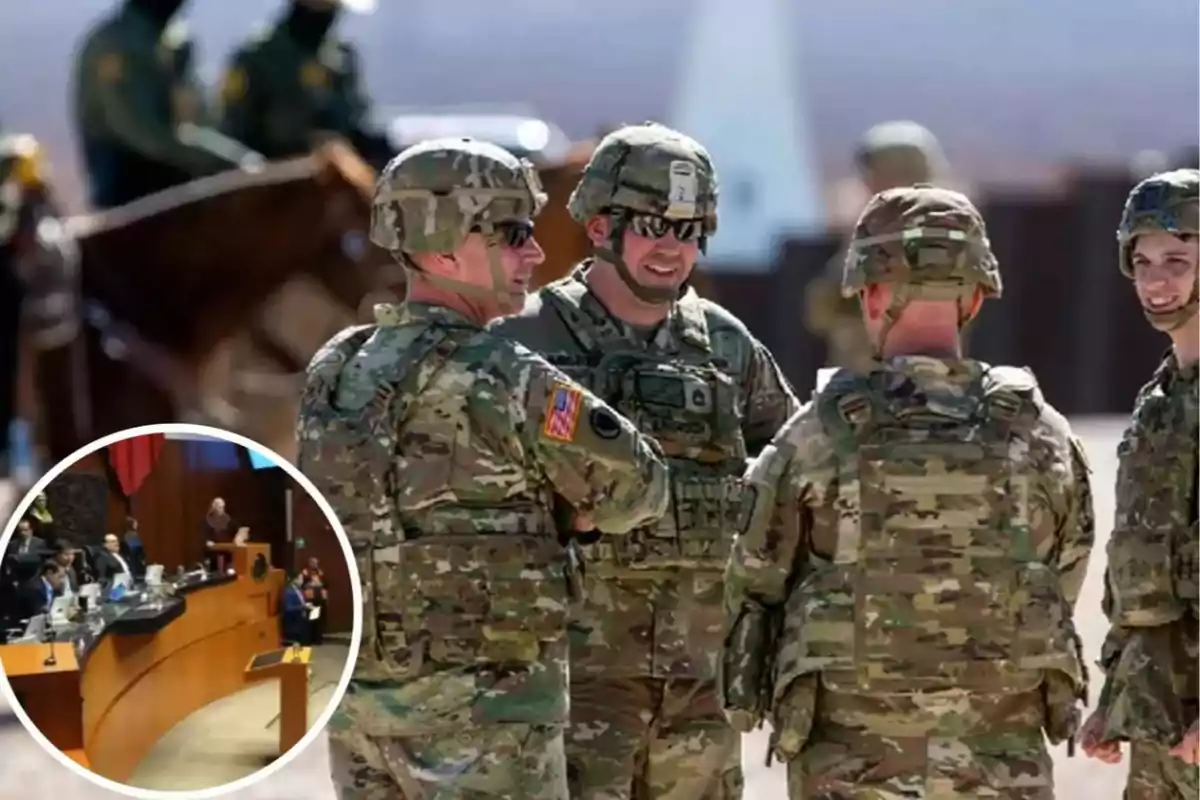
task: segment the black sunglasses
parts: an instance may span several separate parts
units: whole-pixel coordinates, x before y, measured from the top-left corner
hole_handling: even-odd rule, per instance
[[[534,223],[530,220],[522,220],[518,221],[506,221],[494,223],[492,227],[492,237],[501,242],[506,246],[515,249],[521,249],[534,235]],[[482,232],[478,225],[470,229],[474,232]]]
[[[704,234],[704,219],[689,219],[673,220],[657,215],[645,213],[634,213],[626,212],[623,217],[629,229],[637,235],[647,238],[659,239],[664,237],[669,232],[673,232],[676,239],[681,242],[698,241]]]

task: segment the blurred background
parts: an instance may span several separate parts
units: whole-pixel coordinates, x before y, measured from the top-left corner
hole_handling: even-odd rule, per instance
[[[364,317],[372,302],[402,294],[402,276],[366,238],[373,171],[409,143],[433,135],[472,134],[517,149],[537,162],[552,202],[537,224],[548,257],[538,280],[558,278],[587,253],[582,233],[562,208],[599,135],[621,124],[656,119],[691,134],[711,149],[722,183],[721,224],[695,285],[749,322],[802,394],[811,389],[817,367],[839,360],[836,325],[813,310],[813,291],[836,304],[836,257],[869,192],[856,159],[865,131],[887,120],[912,120],[931,133],[945,166],[937,180],[967,192],[983,210],[1005,276],[1005,298],[987,306],[971,333],[970,353],[985,360],[1033,367],[1051,401],[1070,414],[1124,413],[1166,342],[1146,326],[1117,267],[1114,232],[1125,195],[1138,178],[1165,167],[1195,164],[1198,133],[1197,5],[1189,0],[1091,3],[1085,17],[1067,0],[885,3],[871,0],[799,5],[779,0],[618,0],[599,6],[547,0],[382,0],[370,14],[342,8],[324,41],[353,47],[364,105],[350,133],[324,108],[296,118],[304,148],[265,154],[269,178],[249,179],[244,173],[155,195],[156,201],[101,211],[82,153],[81,125],[72,111],[76,74],[101,75],[108,66],[77,62],[83,37],[121,9],[120,0],[0,4],[0,126],[36,138],[45,186],[79,253],[74,268],[25,268],[26,299],[17,390],[18,450],[56,459],[96,436],[131,425],[177,419],[212,422],[248,435],[290,457],[297,377],[318,346],[339,327]],[[291,14],[293,0],[192,0],[175,15],[191,36],[182,67],[210,107],[200,125],[223,120],[221,86],[235,51]],[[337,134],[363,162],[321,150]],[[289,158],[298,165],[310,151],[322,151],[290,172],[274,162]],[[311,77],[297,59],[297,87]],[[151,8],[174,0],[128,0]],[[286,196],[264,185],[286,183]]]
[[[1137,388],[1148,378],[1167,342],[1146,325],[1116,262],[1115,230],[1125,196],[1136,180],[1162,168],[1196,165],[1200,121],[1199,6],[1192,0],[1008,0],[800,3],[777,0],[610,0],[603,5],[557,0],[380,0],[372,14],[341,13],[330,34],[354,46],[367,103],[360,129],[348,132],[317,114],[301,148],[254,173],[234,171],[114,209],[98,209],[71,109],[78,47],[88,31],[121,7],[119,0],[21,0],[0,5],[0,135],[30,134],[37,142],[37,180],[26,182],[38,217],[64,220],[57,256],[22,257],[0,240],[2,374],[0,426],[13,421],[5,467],[22,485],[85,442],[131,425],[174,420],[202,421],[237,430],[290,458],[299,376],[314,351],[338,328],[364,318],[373,301],[402,295],[404,285],[385,255],[366,243],[371,186],[381,158],[425,136],[471,134],[518,150],[536,160],[552,200],[537,226],[548,257],[538,280],[554,280],[587,254],[581,233],[562,208],[599,135],[621,124],[655,119],[695,136],[712,151],[722,183],[721,225],[695,281],[698,290],[730,308],[771,348],[800,394],[812,390],[817,368],[842,360],[846,343],[832,319],[855,313],[836,302],[836,258],[869,193],[858,158],[866,131],[889,120],[913,120],[934,136],[946,168],[937,180],[966,191],[984,213],[1005,281],[1004,299],[988,304],[970,332],[969,353],[985,360],[1033,367],[1049,400],[1072,417],[1096,470],[1099,555],[1111,520],[1115,444]],[[191,0],[180,13],[191,34],[190,67],[217,116],[229,59],[261,26],[274,26],[293,0]],[[241,798],[330,798],[322,747]],[[1057,755],[1062,796],[1116,797],[1121,774]],[[32,753],[9,761],[0,781],[90,797],[81,781],[64,782]],[[1106,627],[1098,609],[1103,564],[1093,563],[1079,608],[1089,659],[1095,658]],[[765,740],[746,737],[751,797],[779,797],[781,770],[760,768]],[[32,744],[10,729],[3,735],[5,751],[28,753]]]

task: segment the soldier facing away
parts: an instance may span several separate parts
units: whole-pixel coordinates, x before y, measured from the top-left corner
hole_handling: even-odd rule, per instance
[[[307,155],[320,141],[321,136],[338,135],[350,142],[362,158],[381,170],[393,154],[384,136],[370,128],[369,102],[362,83],[358,52],[351,43],[336,38],[332,30],[343,7],[362,14],[373,11],[375,0],[289,0],[279,21],[235,51],[221,85],[222,131],[273,159]]]
[[[855,161],[861,180],[872,195],[889,189],[925,182],[936,182],[946,170],[945,160],[939,143],[932,133],[915,122],[893,121],[874,126],[865,133],[856,151]],[[828,365],[866,370],[871,367],[872,353],[856,299],[843,297],[840,290],[846,253],[843,249],[827,265],[825,271],[808,282],[805,293],[805,323],[810,331],[825,338]]]
[[[546,201],[532,165],[491,144],[466,138],[427,141],[406,150],[387,166],[377,186],[371,237],[408,269],[409,291],[405,304],[377,306],[376,324],[349,328],[330,341],[310,363],[298,427],[299,465],[329,500],[348,532],[364,586],[364,634],[353,681],[330,727],[334,779],[344,800],[520,798],[562,800],[568,796],[562,730],[567,720],[567,608],[577,577],[554,524],[556,498],[601,530],[618,535],[658,518],[666,507],[667,473],[656,445],[600,400],[528,349],[484,331],[485,322],[521,306],[534,267],[544,257],[532,234],[532,219]]]
[[[983,221],[969,200],[957,192],[922,185],[885,191],[871,199],[857,224],[846,270],[847,288],[858,292],[868,333],[880,363],[871,373],[822,369],[814,396],[749,468],[748,481],[755,490],[726,577],[731,626],[724,651],[723,691],[731,723],[747,731],[767,715],[774,729],[770,752],[787,763],[791,800],[841,800],[998,798],[1052,800],[1052,763],[1042,733],[1057,744],[1075,734],[1087,680],[1072,615],[1094,540],[1093,508],[1085,456],[1064,418],[1044,401],[1031,372],[961,358],[958,333],[987,297],[999,296],[1002,284]]]
[[[1200,233],[1200,170],[1186,169],[1156,175],[1140,183],[1129,196],[1118,231],[1120,269],[1131,279],[1149,324],[1170,336],[1172,344],[1151,381],[1139,391],[1131,422],[1120,443],[1114,528],[1108,547],[1108,567],[1103,608],[1112,625],[1100,658],[1107,677],[1099,701],[1081,736],[1086,753],[1108,763],[1121,760],[1120,742],[1130,742],[1130,770],[1125,800],[1194,800],[1200,793],[1198,716],[1200,712],[1197,583],[1200,542],[1197,532],[1198,406],[1197,364],[1200,359],[1200,294],[1197,237]]]
[[[183,22],[175,19],[185,0],[124,0],[115,12],[103,19],[87,33],[79,48],[74,73],[74,122],[89,180],[91,205],[98,209],[112,208],[206,175],[260,163],[261,158],[209,127],[208,113],[194,64],[193,44]]]
[[[740,735],[725,722],[714,681],[723,628],[722,577],[740,504],[746,458],[764,448],[798,404],[771,355],[731,313],[686,286],[698,254],[717,227],[717,178],[708,152],[695,140],[658,124],[619,128],[600,142],[569,202],[570,215],[586,228],[596,253],[565,278],[541,289],[518,315],[495,322],[492,329],[529,346],[607,400],[662,446],[671,470],[671,506],[662,520],[624,537],[599,536],[584,548],[587,570],[585,601],[571,623],[571,722],[566,739],[572,797],[581,800],[723,800],[741,797]]]

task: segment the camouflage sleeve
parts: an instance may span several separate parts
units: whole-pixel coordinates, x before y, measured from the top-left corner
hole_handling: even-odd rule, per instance
[[[744,413],[743,433],[750,456],[756,456],[768,445],[790,417],[795,413],[799,406],[795,393],[768,349],[755,339],[743,389],[746,402]]]
[[[201,148],[191,147],[180,141],[169,117],[159,105],[155,76],[161,73],[161,67],[141,52],[142,48],[128,45],[116,35],[100,35],[88,43],[81,55],[82,93],[95,95],[86,102],[102,108],[106,125],[122,144],[150,160],[166,164],[193,175],[209,174],[228,168],[228,162]]]
[[[1060,528],[1055,565],[1060,576],[1062,591],[1067,602],[1074,608],[1082,587],[1095,539],[1095,524],[1093,498],[1090,482],[1090,469],[1082,444],[1075,436],[1070,438],[1072,484],[1070,488],[1068,511]]]
[[[762,721],[773,700],[774,652],[784,604],[807,543],[805,516],[801,513],[802,498],[799,491],[797,449],[793,446],[796,423],[793,419],[751,464],[746,473],[747,499],[725,575],[725,600],[728,621],[721,661],[721,690],[723,709],[732,727],[746,733]]]
[[[798,424],[784,427],[775,438],[749,465],[746,474],[748,500],[744,508],[741,527],[735,539],[725,578],[727,608],[734,617],[745,607],[766,608],[781,605],[786,599],[788,588],[798,565],[802,563],[805,538],[802,524],[799,468],[795,443],[798,428],[807,427],[801,419]]]
[[[667,469],[658,446],[613,409],[544,360],[527,351],[528,379],[524,393],[523,424],[517,429],[527,451],[532,454],[557,492],[579,512],[589,517],[601,532],[622,534],[661,518],[667,507],[669,486]]]

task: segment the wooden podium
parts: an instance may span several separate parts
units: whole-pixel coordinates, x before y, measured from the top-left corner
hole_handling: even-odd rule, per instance
[[[211,550],[222,555],[227,562],[231,562],[238,577],[243,578],[252,578],[254,565],[261,554],[268,569],[270,568],[270,546],[265,544],[248,543],[244,545],[238,545],[231,543],[215,543]]]
[[[311,649],[307,647],[290,647],[258,654],[250,660],[245,670],[247,683],[278,678],[280,682],[280,716],[279,755],[283,756],[302,739],[308,728],[307,712],[308,708],[308,677]]]
[[[81,680],[80,667],[70,643],[45,644],[41,643],[0,645],[0,665],[23,709],[40,732],[56,747],[81,766],[91,768],[84,749]],[[45,663],[52,655],[55,663],[49,665]]]

